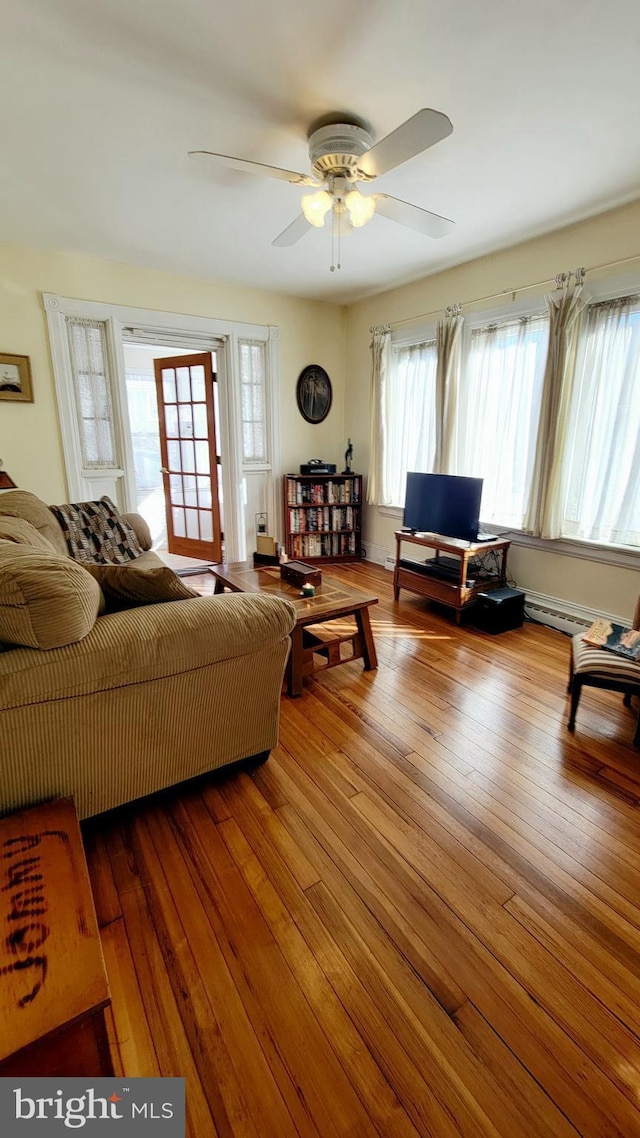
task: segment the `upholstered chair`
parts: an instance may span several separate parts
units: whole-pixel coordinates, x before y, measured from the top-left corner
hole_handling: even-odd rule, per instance
[[[584,642],[582,634],[572,637],[570,671],[568,689],[571,699],[568,729],[574,732],[576,713],[583,686],[591,686],[625,693],[623,700],[626,707],[631,706],[632,696],[640,697],[640,662],[636,662],[597,647],[590,646]],[[640,749],[640,709],[632,745]],[[632,627],[640,630],[640,596],[637,603]]]

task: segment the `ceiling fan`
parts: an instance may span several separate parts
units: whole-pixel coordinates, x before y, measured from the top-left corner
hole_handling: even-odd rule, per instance
[[[358,184],[369,182],[436,144],[452,133],[453,127],[447,115],[432,109],[422,109],[377,143],[361,121],[340,112],[331,113],[314,122],[309,129],[308,138],[312,175],[305,174],[253,161],[203,150],[189,151],[189,158],[217,163],[246,172],[270,177],[313,188],[315,192],[303,195],[300,215],[274,239],[272,245],[280,247],[294,245],[312,226],[323,227],[327,213],[332,215],[334,237],[364,225],[377,213],[432,238],[439,238],[450,232],[454,224],[451,220],[383,193],[363,194],[357,188]]]

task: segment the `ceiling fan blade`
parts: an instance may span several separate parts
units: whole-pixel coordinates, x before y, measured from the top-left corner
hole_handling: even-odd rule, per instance
[[[278,247],[285,247],[293,245],[299,241],[311,227],[304,214],[300,213],[296,219],[288,226],[272,241],[272,245]]]
[[[308,175],[269,165],[203,150],[188,152],[189,157],[195,160],[207,161],[211,160],[227,167],[240,170],[244,172],[266,176],[290,182],[291,184],[318,186],[322,184]]]
[[[453,129],[451,122],[445,114],[431,109],[422,109],[371,148],[358,159],[358,169],[369,177],[376,177],[401,164],[434,145],[449,135]]]
[[[386,217],[391,220],[418,231],[431,238],[439,238],[448,234],[453,228],[455,223],[451,220],[417,206],[385,194],[375,194],[376,206],[376,213]]]

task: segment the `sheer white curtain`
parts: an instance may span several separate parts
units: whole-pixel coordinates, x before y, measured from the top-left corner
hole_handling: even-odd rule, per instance
[[[550,483],[551,515],[543,537],[568,537],[640,547],[640,332],[640,295],[589,305],[579,341],[562,434],[558,442]]]
[[[385,461],[386,441],[389,435],[388,410],[390,402],[389,379],[390,355],[390,328],[386,325],[371,327],[372,338],[370,344],[371,356],[370,391],[371,403],[370,424],[370,451],[369,474],[367,484],[367,503],[379,505],[391,505],[385,485]]]
[[[561,274],[557,279],[558,291],[545,297],[549,319],[549,341],[542,393],[541,408],[530,497],[523,525],[524,531],[537,535],[546,535],[555,507],[552,474],[557,453],[561,450],[568,406],[567,393],[571,389],[581,318],[588,299],[583,290],[583,270],[577,269],[573,274]]]
[[[433,472],[436,447],[436,381],[437,357],[436,340],[431,340],[420,344],[392,347],[387,418],[388,427],[383,464],[383,481],[387,503],[396,506],[404,506],[407,471]]]
[[[260,341],[240,340],[238,344],[239,355],[242,428],[243,464],[259,464],[268,462],[266,407],[266,342]]]
[[[83,467],[87,469],[113,468],[118,465],[116,450],[114,418],[106,336],[106,321],[67,317],[66,322],[79,437],[81,446]]]
[[[522,527],[531,485],[548,339],[548,316],[536,315],[472,330],[460,383],[455,434],[455,459],[451,473],[484,478],[481,513],[482,521],[499,527]]]
[[[458,401],[461,371],[464,318],[459,303],[446,308],[436,330],[437,360],[436,383],[436,443],[433,469],[437,472],[447,473],[455,464],[455,427],[458,411]]]

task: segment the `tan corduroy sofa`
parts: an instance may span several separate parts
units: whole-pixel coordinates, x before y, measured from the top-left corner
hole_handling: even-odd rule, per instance
[[[281,687],[295,615],[293,607],[279,598],[253,594],[229,594],[170,601],[98,615],[102,592],[89,572],[68,558],[62,530],[46,504],[22,490],[0,494],[0,597],[5,629],[27,617],[29,634],[48,643],[81,633],[79,638],[57,647],[19,647],[15,638],[0,653],[0,813],[53,797],[73,795],[81,819],[238,760],[262,759],[277,742]],[[141,569],[163,564],[151,550],[146,523],[135,515],[126,515],[146,551],[133,564]],[[61,590],[51,621],[38,593]],[[63,616],[71,602],[72,617]]]

